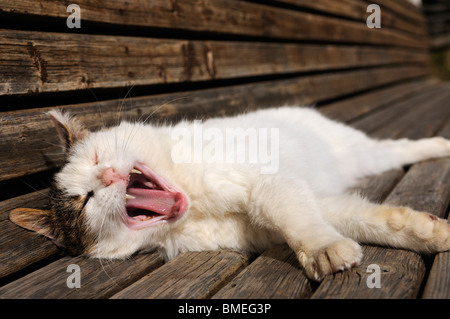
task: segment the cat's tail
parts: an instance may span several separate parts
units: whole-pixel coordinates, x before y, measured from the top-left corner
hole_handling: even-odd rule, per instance
[[[323,216],[327,222],[331,224],[342,234],[360,243],[375,244],[407,249],[422,253],[435,253],[450,250],[450,226],[447,221],[439,218],[431,214],[415,211],[409,208],[375,204],[370,202],[356,194],[348,194],[320,200],[319,203]]]

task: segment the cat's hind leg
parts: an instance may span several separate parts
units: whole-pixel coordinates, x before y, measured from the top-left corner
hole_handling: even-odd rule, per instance
[[[403,166],[430,159],[450,157],[450,140],[440,137],[434,137],[430,138],[425,138],[417,140],[404,139],[394,140],[384,140],[376,141],[374,154],[378,155],[374,159],[373,167],[381,166],[383,171],[395,168],[399,168]]]
[[[329,274],[348,269],[360,263],[362,256],[362,250],[358,243],[351,239],[345,237],[332,226],[324,220],[315,199],[307,184],[302,185],[301,181],[297,181],[296,188],[279,178],[269,176],[259,177],[251,192],[249,208],[249,215],[252,222],[280,233],[296,254],[308,277],[315,280],[320,280]]]
[[[319,201],[324,218],[345,236],[349,237],[360,243],[377,244],[393,247],[411,250],[422,253],[435,253],[450,250],[450,227],[446,220],[441,219],[431,214],[416,211],[406,207],[397,207],[386,205],[380,205],[372,203],[355,194],[327,198]]]

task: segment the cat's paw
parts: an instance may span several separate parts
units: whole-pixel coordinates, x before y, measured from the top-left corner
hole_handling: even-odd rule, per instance
[[[320,281],[327,275],[341,271],[347,270],[360,263],[362,256],[362,250],[359,244],[352,240],[347,238],[345,238],[327,245],[319,249],[310,256],[302,255],[300,254],[299,259],[303,266],[307,276],[311,279],[318,281]]]
[[[437,136],[439,137],[434,137],[426,139],[430,142],[429,146],[433,148],[430,149],[434,149],[437,155],[437,157],[445,157],[450,156],[450,140],[443,137]]]
[[[434,253],[450,250],[450,226],[446,220],[437,217],[431,214],[418,212],[408,208],[399,208],[391,214],[388,220],[388,224],[393,230],[402,232],[409,238],[411,249],[419,252]]]
[[[434,253],[446,251],[450,250],[450,226],[446,220],[440,219],[431,214],[423,213],[414,220],[412,230],[413,234],[419,239],[423,241],[427,248],[428,252]]]

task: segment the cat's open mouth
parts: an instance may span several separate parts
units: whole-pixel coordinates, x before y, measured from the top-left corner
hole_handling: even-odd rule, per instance
[[[177,190],[147,166],[141,163],[135,163],[134,167],[131,171],[127,188],[125,221],[128,227],[134,229],[139,229],[177,220],[184,214],[187,208],[187,200],[184,194]]]

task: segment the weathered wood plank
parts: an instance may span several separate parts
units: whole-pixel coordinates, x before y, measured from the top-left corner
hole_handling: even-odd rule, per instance
[[[312,288],[310,282],[304,274],[293,251],[286,245],[277,245],[261,255],[233,279],[212,298],[217,299],[227,298],[238,299],[297,299],[309,297],[312,293]]]
[[[90,88],[108,88],[141,85],[188,82],[289,73],[404,63],[418,63],[426,66],[429,61],[427,53],[401,49],[389,49],[288,44],[204,41],[153,39],[117,36],[104,36],[80,34],[68,34],[2,30],[0,34],[0,95],[22,94],[76,90]]]
[[[126,260],[116,261],[102,261],[98,259],[91,259],[83,257],[64,257],[40,269],[6,285],[0,288],[0,298],[65,298],[107,298],[160,266],[164,263],[161,258],[155,254],[138,255]],[[75,272],[68,267],[71,265],[78,266],[80,271],[79,275],[80,283],[80,288],[70,288],[66,282],[73,283],[74,279],[67,278]]]
[[[404,178],[400,182],[387,199],[388,204],[400,206],[406,205],[416,210],[428,212],[433,214],[441,218],[445,218],[446,210],[450,203],[450,159],[440,159],[423,162],[413,165],[409,170]]]
[[[194,31],[275,38],[298,40],[315,40],[332,42],[365,43],[401,46],[408,46],[422,48],[426,47],[423,42],[415,38],[387,28],[378,29],[374,32],[366,26],[365,20],[360,22],[349,21],[302,12],[278,8],[270,6],[242,1],[221,0],[213,1],[201,1],[179,0],[175,2],[170,2],[159,0],[144,4],[140,1],[129,1],[122,3],[115,1],[102,1],[100,5],[89,0],[80,0],[76,3],[82,8],[83,19],[91,21],[138,26],[165,28],[171,28]],[[7,12],[11,12],[67,18],[67,3],[51,1],[42,1],[38,2],[30,0],[18,2],[10,0],[1,0],[0,7]]]
[[[425,299],[450,299],[450,252],[444,252],[436,255],[431,269],[429,274],[425,288],[421,298]]]
[[[406,129],[410,126],[418,126],[416,119],[408,118],[413,121],[407,123],[404,120],[403,125],[396,125],[397,121],[408,114],[409,111],[414,110],[421,110],[427,106],[428,102],[438,100],[440,99],[440,93],[442,93],[442,86],[432,86],[422,90],[422,89],[415,94],[404,98],[405,99],[388,107],[383,108],[360,118],[356,121],[352,122],[352,126],[378,138],[392,138],[398,136],[402,130]],[[384,127],[388,126],[397,133],[394,134]]]
[[[385,67],[377,69],[350,71],[258,83],[214,89],[128,99],[120,115],[118,110],[123,101],[117,100],[62,106],[60,108],[73,112],[89,127],[96,128],[114,123],[118,118],[137,119],[177,118],[181,116],[196,117],[229,114],[259,108],[289,104],[294,105],[309,105],[325,100],[383,85],[411,78],[420,78],[426,74],[421,68],[407,67]],[[57,167],[62,163],[62,157],[52,123],[44,113],[50,108],[43,108],[0,113],[1,132],[0,147],[0,181],[38,172]]]
[[[357,186],[349,190],[350,192],[359,194],[370,201],[377,203],[382,203],[397,185],[404,176],[406,172],[402,169],[394,169],[375,176],[370,176],[363,178],[359,181]]]
[[[422,27],[426,27],[427,21],[425,17],[420,9],[409,2],[404,0],[397,1],[383,0],[378,0],[377,3],[381,8],[382,10],[386,9],[391,12],[395,15],[405,18],[410,21],[413,22]],[[370,0],[364,0],[364,2],[369,3],[374,3]]]
[[[240,253],[231,251],[213,251],[211,252],[190,252],[179,255],[164,265],[123,290],[112,296],[113,299],[126,298],[169,298],[173,299],[178,298],[201,299],[210,297],[248,264],[248,257]]]
[[[58,248],[49,240],[17,226],[8,220],[9,212],[13,209],[20,207],[39,208],[43,208],[47,201],[47,191],[44,191],[32,193],[0,202],[0,278],[3,278],[31,265],[58,253]]]
[[[379,90],[375,90],[368,93],[359,95],[336,102],[328,104],[320,108],[321,113],[330,118],[339,120],[340,121],[353,121],[378,109],[386,107],[387,108],[392,104],[399,102],[405,99],[409,99],[431,88],[436,84],[430,80],[421,80],[407,83],[403,83],[399,85],[392,85],[386,88]]]
[[[323,0],[319,1],[311,0],[278,0],[281,2],[290,4],[304,8],[318,10],[326,13],[353,19],[362,22],[366,21],[368,17],[371,13],[367,13],[367,8],[369,3],[364,3],[363,1],[345,0],[336,1],[332,0]],[[382,27],[389,27],[422,36],[426,36],[426,28],[422,25],[418,25],[410,21],[410,19],[406,19],[388,10],[382,10]],[[423,18],[419,18],[421,22]]]
[[[418,103],[411,104],[404,113],[400,114],[400,117],[393,121],[385,123],[382,128],[378,129],[375,135],[380,138],[396,138],[400,137],[414,139],[418,139],[425,136],[431,136],[435,135],[437,131],[450,114],[450,109],[447,104],[450,99],[450,90],[448,85],[444,85],[434,96],[430,96],[428,100]]]
[[[315,299],[325,299],[329,298],[346,299],[396,299],[413,298],[417,295],[419,287],[425,272],[424,262],[419,255],[409,251],[384,248],[372,246],[363,246],[363,252],[364,256],[361,264],[350,271],[342,272],[326,277],[319,287],[310,298]],[[373,264],[378,265],[381,271],[380,276],[380,282],[381,288],[369,288],[367,282],[372,272],[368,272],[368,267]]]
[[[425,299],[450,299],[450,252],[443,252],[436,255],[432,266],[425,286],[424,291],[421,297]],[[441,136],[448,138],[450,138],[450,119],[448,119],[446,125],[437,133]],[[450,223],[450,215],[446,218]]]

